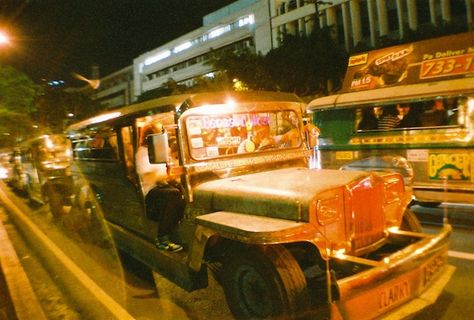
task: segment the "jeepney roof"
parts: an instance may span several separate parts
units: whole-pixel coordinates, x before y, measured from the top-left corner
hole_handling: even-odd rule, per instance
[[[460,79],[448,80],[390,87],[368,90],[344,93],[318,98],[310,102],[307,107],[308,111],[315,111],[319,109],[323,109],[343,107],[358,106],[365,104],[384,104],[392,102],[407,102],[432,98],[440,96],[457,96],[470,93],[474,93],[474,77],[468,77]]]
[[[206,104],[225,104],[230,98],[236,102],[273,102],[278,101],[304,103],[297,95],[291,93],[262,91],[242,91],[238,92],[230,91],[222,91],[216,92],[196,93],[177,95],[154,99],[116,109],[110,110],[106,112],[71,125],[67,129],[68,132],[76,131],[101,123],[109,122],[117,118],[135,114],[145,113],[151,109],[159,109],[170,110],[170,108],[177,109],[186,102],[187,107],[194,107]]]

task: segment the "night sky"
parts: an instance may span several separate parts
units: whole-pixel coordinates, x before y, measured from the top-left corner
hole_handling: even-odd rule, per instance
[[[63,79],[70,85],[75,85],[70,73],[74,72],[90,77],[91,67],[94,63],[99,66],[102,77],[133,63],[133,59],[140,55],[201,26],[203,16],[233,2],[232,0],[0,0],[0,28],[8,31],[14,39],[13,46],[0,53],[0,64],[9,64],[29,75],[34,81]]]

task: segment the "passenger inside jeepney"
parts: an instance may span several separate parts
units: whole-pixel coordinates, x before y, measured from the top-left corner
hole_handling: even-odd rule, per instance
[[[381,117],[382,117],[383,113],[383,108],[379,106],[375,106],[377,107],[366,108],[362,109],[362,116],[361,120],[358,125],[358,130],[374,130],[378,129],[378,122]]]
[[[419,127],[421,124],[417,113],[409,104],[405,103],[399,103],[394,106],[390,106],[384,109],[382,117],[378,120],[378,129],[387,130],[387,129],[400,128]]]
[[[270,125],[255,125],[252,127],[252,131],[251,135],[240,143],[238,148],[237,153],[244,153],[258,151],[262,151],[276,146],[276,142],[272,136],[271,138],[270,131]]]
[[[276,144],[280,147],[296,147],[300,145],[301,141],[301,133],[299,129],[299,118],[296,113],[292,112],[283,113],[284,117],[282,116],[285,122],[283,126],[281,131],[283,134],[278,135],[273,138]],[[304,125],[305,134],[306,132],[309,136],[308,139],[310,139],[313,134],[319,135],[319,130],[313,125],[307,122]],[[316,128],[315,131],[312,131],[313,128]]]
[[[388,106],[390,107],[384,109],[383,114],[379,120],[378,121],[377,128],[380,129],[385,130],[395,128],[400,124],[400,117],[399,119],[397,108],[394,106]]]
[[[421,115],[421,124],[423,127],[442,126],[447,124],[448,120],[447,110],[445,108],[443,99],[439,98],[434,100],[432,106],[426,111]]]

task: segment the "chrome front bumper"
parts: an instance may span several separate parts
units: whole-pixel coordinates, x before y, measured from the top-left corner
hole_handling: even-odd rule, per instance
[[[396,252],[378,261],[343,255],[335,255],[331,258],[350,261],[371,267],[367,270],[337,281],[340,299],[335,302],[331,309],[331,319],[375,319],[386,318],[401,319],[417,312],[435,301],[452,275],[455,268],[447,264],[449,237],[452,229],[450,225],[445,225],[437,235],[430,235],[399,231],[392,232],[392,236],[413,237],[418,237],[419,240]]]

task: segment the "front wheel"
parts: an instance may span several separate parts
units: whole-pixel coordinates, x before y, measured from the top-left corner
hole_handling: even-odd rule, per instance
[[[277,318],[290,319],[299,318],[307,309],[309,299],[306,280],[302,271],[296,260],[284,246],[275,245],[244,250],[236,253],[227,260],[223,268],[223,285],[229,307],[237,319],[273,319]]]

